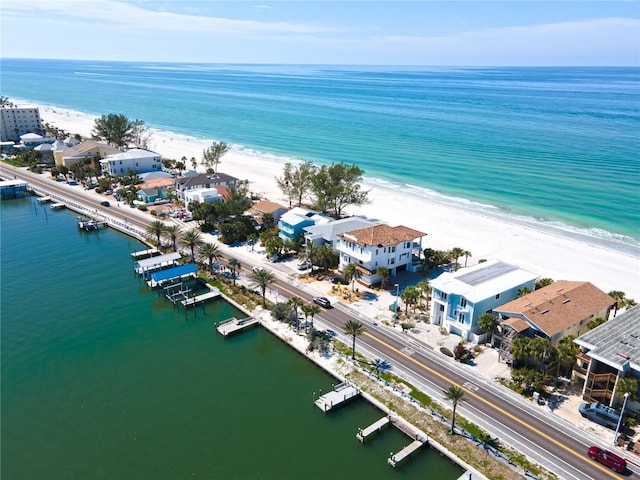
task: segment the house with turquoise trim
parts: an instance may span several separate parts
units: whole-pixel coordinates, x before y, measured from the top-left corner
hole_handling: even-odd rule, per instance
[[[284,241],[290,240],[296,241],[304,236],[304,228],[314,225],[330,222],[332,219],[323,215],[322,213],[299,207],[295,207],[282,215],[278,223],[279,232],[279,237]]]
[[[535,288],[535,282],[538,275],[511,264],[495,259],[467,268],[463,268],[453,272],[445,272],[429,282],[432,289],[430,319],[431,323],[445,328],[448,332],[461,336],[463,340],[479,343],[483,341],[485,334],[478,326],[478,321],[481,315],[518,297],[521,289],[527,288],[532,292]]]

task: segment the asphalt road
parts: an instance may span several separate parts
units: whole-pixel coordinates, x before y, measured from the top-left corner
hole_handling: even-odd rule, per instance
[[[321,312],[319,320],[335,330],[342,332],[345,322],[351,319],[361,320],[366,325],[367,331],[357,339],[357,349],[368,350],[391,362],[397,372],[404,372],[411,382],[424,389],[427,394],[438,394],[456,384],[465,390],[465,399],[458,407],[458,411],[500,439],[502,443],[518,450],[534,461],[555,472],[562,480],[620,478],[620,475],[589,459],[586,454],[587,448],[594,443],[606,448],[605,442],[595,442],[593,437],[562,419],[547,412],[496,383],[484,380],[462,366],[451,362],[439,352],[435,352],[416,341],[405,338],[397,332],[375,325],[373,321],[342,305]],[[126,208],[104,207],[94,198],[64,187],[44,176],[0,165],[0,172],[6,179],[15,176],[70,200],[107,213],[144,231],[153,219],[146,221]],[[288,281],[281,279],[276,274],[276,281],[269,287],[279,291],[284,297],[296,295],[308,301],[312,301],[312,295]],[[631,477],[639,471],[637,465],[629,464],[630,469],[622,476]],[[242,264],[243,269],[250,271],[253,265]]]

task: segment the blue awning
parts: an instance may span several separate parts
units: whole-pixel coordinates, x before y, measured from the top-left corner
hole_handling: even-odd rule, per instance
[[[151,278],[153,282],[158,283],[175,278],[179,278],[183,276],[197,272],[197,268],[196,264],[192,263],[187,263],[189,264],[182,265],[168,269],[159,271],[151,274]]]

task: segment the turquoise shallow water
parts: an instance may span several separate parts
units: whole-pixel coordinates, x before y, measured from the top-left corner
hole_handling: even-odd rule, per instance
[[[77,231],[74,215],[66,211],[54,211],[34,204],[31,198],[1,202],[1,353],[2,407],[1,413],[2,479],[155,479],[196,478],[208,479],[389,478],[457,478],[462,471],[430,450],[424,450],[396,471],[385,465],[388,452],[400,450],[410,440],[392,428],[362,447],[355,437],[357,429],[375,421],[381,414],[361,399],[331,415],[323,415],[312,403],[314,390],[328,389],[335,380],[264,330],[256,329],[226,340],[214,333],[214,322],[239,314],[224,301],[215,301],[187,316],[133,275],[130,252],[143,248],[140,244],[116,232],[84,233]]]
[[[98,114],[115,112],[143,120],[152,127],[205,138],[218,139],[280,159],[309,159],[322,164],[341,161],[358,163],[374,181],[389,182],[428,197],[461,204],[468,208],[492,213],[497,206],[501,213],[538,226],[581,235],[617,247],[640,246],[640,204],[637,193],[640,185],[640,68],[460,68],[273,65],[218,65],[0,59],[2,95]]]

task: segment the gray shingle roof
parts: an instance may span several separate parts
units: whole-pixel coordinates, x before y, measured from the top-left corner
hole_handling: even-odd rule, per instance
[[[587,355],[620,370],[626,370],[625,365],[640,372],[640,304],[579,337],[574,342],[589,350]]]

